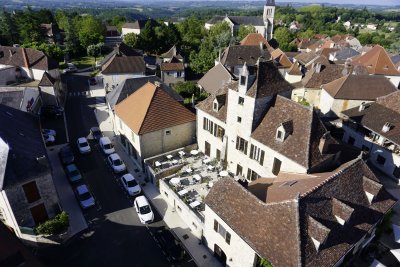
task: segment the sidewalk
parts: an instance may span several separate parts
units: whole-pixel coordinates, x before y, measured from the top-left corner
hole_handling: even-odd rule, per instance
[[[52,166],[53,180],[57,193],[59,199],[59,203],[62,209],[66,211],[69,215],[70,227],[69,225],[68,234],[69,238],[71,238],[75,235],[88,228],[86,221],[78,204],[70,184],[69,183],[62,166],[59,160],[58,155],[59,148],[65,145],[65,144],[48,148],[47,150],[51,166]]]
[[[167,225],[176,235],[199,267],[205,267],[222,266],[219,262],[209,251],[206,247],[200,244],[200,240],[195,237],[191,232],[189,227],[184,222],[163,199],[155,185],[148,183],[144,185],[143,184],[145,180],[145,174],[142,172],[137,172],[139,169],[124,150],[120,144],[114,141],[115,150],[125,163],[129,172],[136,175],[142,187],[143,192],[160,214]],[[111,119],[109,117],[105,106],[98,106],[95,110],[95,114],[102,132],[112,140],[114,140],[114,137]]]

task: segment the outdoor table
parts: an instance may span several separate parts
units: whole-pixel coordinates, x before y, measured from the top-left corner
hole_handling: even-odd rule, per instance
[[[178,160],[172,160],[172,162],[171,163],[175,165],[176,164],[178,163]]]
[[[203,163],[207,164],[211,162],[211,158],[206,158],[208,159],[205,159],[204,158]]]
[[[185,152],[183,151],[179,151],[178,153],[182,158],[185,154]]]
[[[201,203],[200,202],[196,200],[196,201],[193,202],[188,205],[192,208],[194,208],[200,205]]]
[[[155,164],[156,167],[160,167],[161,165],[162,164],[158,161],[156,161]]]
[[[215,167],[210,165],[206,168],[211,171],[214,170]]]
[[[172,159],[173,156],[172,155],[168,155],[166,157],[168,160]]]
[[[190,154],[195,156],[198,155],[199,151],[197,150],[192,150],[191,149]]]
[[[193,170],[191,168],[187,168],[186,171],[187,173],[191,173]]]
[[[184,189],[180,191],[179,190],[178,195],[182,196],[188,193],[189,192],[185,189]]]
[[[176,185],[180,184],[180,179],[178,178],[173,178],[170,180],[170,184],[175,185]]]
[[[201,176],[199,174],[195,174],[194,176],[193,174],[193,178],[198,181],[201,181]]]
[[[221,177],[228,176],[229,173],[226,171],[221,171],[219,174]]]

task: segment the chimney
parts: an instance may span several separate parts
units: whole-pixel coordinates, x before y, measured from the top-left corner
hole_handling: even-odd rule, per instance
[[[330,136],[330,132],[325,132],[327,133],[324,133],[322,137],[320,139],[319,146],[319,150],[322,155],[326,154],[328,149],[328,143],[327,145],[326,141]]]
[[[154,84],[157,88],[160,88],[161,87],[161,83],[159,81],[155,81]]]
[[[317,63],[315,69],[315,71],[316,73],[320,73],[322,65],[320,64],[322,63]]]
[[[364,110],[365,110],[366,106],[366,103],[364,102],[363,101],[359,107],[359,112],[360,112]]]

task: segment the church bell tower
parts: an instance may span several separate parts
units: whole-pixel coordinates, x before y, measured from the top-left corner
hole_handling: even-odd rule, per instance
[[[274,18],[275,8],[275,0],[267,0],[265,6],[264,5],[263,19],[266,30],[265,38],[268,40],[272,39],[273,35]]]

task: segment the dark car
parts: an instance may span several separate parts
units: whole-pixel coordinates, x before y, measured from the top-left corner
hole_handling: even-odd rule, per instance
[[[65,110],[61,107],[54,105],[44,105],[46,106],[42,106],[40,111],[40,115],[47,116],[62,116],[64,111]]]
[[[59,154],[61,161],[64,165],[70,164],[74,162],[74,156],[71,148],[68,144],[67,146],[62,147],[59,152]]]
[[[93,139],[99,141],[100,138],[104,136],[103,135],[101,131],[98,127],[92,127],[90,130],[91,136],[92,134]]]
[[[182,247],[180,243],[171,232],[171,231],[167,229],[163,229],[156,232],[156,236],[160,244],[169,256],[172,261],[178,261],[182,260],[185,254],[185,250]]]

